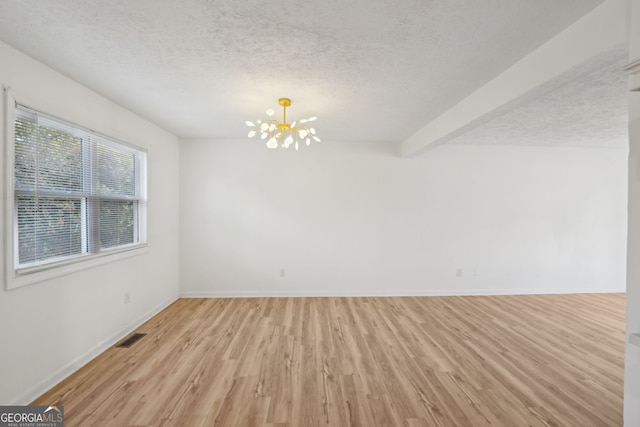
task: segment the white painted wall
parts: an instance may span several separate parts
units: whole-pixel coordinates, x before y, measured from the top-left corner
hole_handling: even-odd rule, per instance
[[[183,140],[180,147],[181,295],[189,296],[288,295],[405,295],[539,293],[580,292],[623,292],[625,282],[627,150],[486,146],[441,146],[422,158],[400,159],[389,145],[324,142],[296,151],[270,151],[257,141],[209,141]],[[281,267],[286,270],[286,278],[279,277]],[[462,277],[456,277],[457,268],[462,268]]]
[[[640,333],[640,92],[630,94],[629,115],[630,122],[629,127],[630,154],[629,158],[628,197],[628,217],[627,292],[627,311],[626,328],[627,336],[632,333]],[[640,426],[640,348],[627,343],[625,363],[624,427],[635,427]],[[640,58],[640,0],[629,0],[630,14],[630,59],[634,60]]]
[[[10,86],[16,99],[31,106],[122,140],[148,148],[148,235],[149,253],[10,291],[5,291],[4,283],[0,290],[0,404],[26,404],[120,338],[148,317],[175,299],[178,293],[178,142],[177,138],[0,42],[0,85]],[[131,304],[124,305],[124,291],[131,292]],[[5,169],[4,154],[1,155],[3,190]],[[4,215],[4,196],[0,200],[0,215]],[[0,134],[4,135],[4,120],[0,120]],[[4,259],[4,245],[0,245],[0,256]],[[0,270],[0,277],[4,277],[4,271]]]

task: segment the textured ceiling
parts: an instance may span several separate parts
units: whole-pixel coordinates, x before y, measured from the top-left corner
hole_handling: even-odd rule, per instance
[[[401,141],[598,5],[602,0],[337,0],[311,1],[275,0],[268,2],[253,0],[58,0],[54,1],[4,0],[0,1],[0,39],[179,136],[192,137],[243,138],[247,133],[243,120],[261,118],[265,109],[277,106],[277,97],[292,97],[291,118],[318,115],[317,130],[324,139],[376,141]]]
[[[624,68],[628,60],[627,46],[623,45],[603,53],[555,78],[483,119],[478,123],[473,123],[469,126],[470,130],[460,129],[457,137],[449,139],[448,144],[488,145],[565,146],[597,147],[608,148],[628,148],[628,75]]]

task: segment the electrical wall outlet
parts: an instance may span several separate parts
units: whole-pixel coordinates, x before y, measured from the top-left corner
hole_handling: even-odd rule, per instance
[[[124,302],[125,304],[129,304],[130,302],[130,292],[125,292],[124,295]]]

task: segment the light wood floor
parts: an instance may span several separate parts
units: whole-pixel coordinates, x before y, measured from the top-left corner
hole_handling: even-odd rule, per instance
[[[586,295],[466,297],[184,299],[179,300],[137,330],[149,334],[129,349],[111,348],[33,403],[65,405],[65,426],[286,426],[295,427],[318,426],[493,426],[585,426],[622,426],[624,323],[625,296],[620,294]]]

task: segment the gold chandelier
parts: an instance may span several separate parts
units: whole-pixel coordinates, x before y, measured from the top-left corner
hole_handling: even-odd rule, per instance
[[[278,101],[279,105],[283,107],[283,123],[271,118],[276,112],[272,109],[267,110],[266,113],[270,118],[264,120],[259,120],[255,123],[251,121],[244,122],[253,129],[248,133],[248,137],[253,137],[259,133],[262,140],[267,140],[266,146],[271,149],[276,149],[279,145],[287,149],[292,143],[297,151],[300,143],[304,142],[308,147],[312,141],[321,142],[320,138],[316,136],[316,131],[313,127],[309,127],[307,123],[315,121],[318,117],[312,117],[295,121],[290,124],[287,123],[286,109],[291,105],[291,100],[287,98],[280,98]]]

